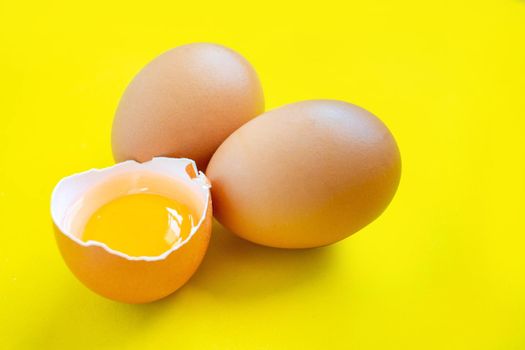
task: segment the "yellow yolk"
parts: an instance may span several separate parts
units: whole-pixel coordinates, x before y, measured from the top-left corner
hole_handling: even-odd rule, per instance
[[[132,256],[154,256],[159,255],[170,249],[174,244],[188,237],[193,226],[193,218],[187,206],[160,195],[148,193],[137,193],[120,197],[106,204],[98,209],[89,220],[83,233],[82,240],[86,241],[92,240],[104,243],[110,248]]]

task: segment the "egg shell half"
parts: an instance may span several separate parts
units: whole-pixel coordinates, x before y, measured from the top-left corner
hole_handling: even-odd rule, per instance
[[[128,86],[122,97],[115,115],[112,131],[112,145],[114,157],[117,162],[131,159],[143,162],[159,156],[189,158],[195,160],[199,169],[205,169],[210,158],[220,144],[235,130],[243,124],[264,111],[264,100],[262,88],[256,72],[246,59],[231,49],[216,44],[196,43],[177,47],[157,57],[141,70]]]
[[[329,100],[312,100],[287,105],[265,113],[238,129],[220,146],[209,163],[206,173],[213,185],[214,214],[221,223],[239,236],[256,243],[273,247],[290,248],[306,248],[326,245],[340,240],[359,230],[380,215],[394,196],[400,179],[401,163],[399,150],[391,133],[379,119],[364,109],[345,102]]]
[[[197,269],[205,254],[210,237],[212,218],[212,206],[209,182],[203,173],[198,174],[194,162],[188,159],[155,158],[142,164],[134,161],[127,161],[105,169],[95,169],[64,178],[57,185],[52,193],[51,210],[57,244],[67,265],[79,280],[94,292],[114,300],[129,303],[146,303],[165,297],[184,285]],[[135,191],[146,186],[153,192],[178,200],[183,199],[194,212],[199,214],[197,223],[186,239],[159,256],[130,256],[110,248],[102,242],[92,241],[84,242],[79,238],[85,224],[93,212],[102,205],[118,197]]]

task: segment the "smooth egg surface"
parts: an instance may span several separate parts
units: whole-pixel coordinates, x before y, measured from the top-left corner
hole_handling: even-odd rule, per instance
[[[213,185],[214,215],[223,225],[238,235],[253,242],[268,246],[286,248],[305,248],[327,245],[345,238],[365,226],[381,214],[394,196],[400,179],[401,165],[400,155],[396,142],[387,127],[374,115],[362,108],[345,102],[330,100],[312,100],[287,105],[270,111],[247,123],[231,135],[219,148],[209,163],[206,173]]]
[[[264,111],[264,100],[262,88],[256,72],[247,60],[233,50],[216,44],[197,43],[177,47],[159,56],[142,69],[125,90],[116,112],[112,130],[112,145],[114,157],[117,162],[127,160],[146,161],[157,156],[194,159],[199,169],[204,169],[215,150],[232,132],[246,122]]]

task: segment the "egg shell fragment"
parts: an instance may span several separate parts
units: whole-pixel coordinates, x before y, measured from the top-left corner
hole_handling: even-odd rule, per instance
[[[198,173],[193,161],[186,159],[155,158],[149,162],[141,164],[131,160],[105,169],[95,169],[65,178],[58,183],[52,194],[51,209],[57,244],[67,265],[79,280],[96,293],[114,300],[130,303],[142,303],[149,302],[165,297],[184,285],[197,269],[205,254],[210,237],[212,218],[212,207],[209,182],[203,173]],[[137,190],[147,185],[153,192],[175,199],[188,201],[188,205],[198,214],[198,222],[186,239],[159,256],[130,256],[110,248],[102,242],[91,241],[85,242],[79,238],[82,232],[83,226],[93,212],[102,205],[118,197]]]
[[[306,248],[327,245],[345,238],[365,226],[381,214],[394,196],[400,179],[401,163],[398,147],[391,133],[379,119],[369,112],[357,106],[345,102],[329,100],[314,100],[291,104],[267,112],[247,123],[236,131],[221,145],[212,158],[206,172],[213,185],[214,215],[226,227],[241,237],[263,245],[285,248]]]

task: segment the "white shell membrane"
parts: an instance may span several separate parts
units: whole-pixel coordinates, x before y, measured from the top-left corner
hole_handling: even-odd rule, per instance
[[[102,169],[93,169],[63,178],[54,188],[51,198],[51,214],[53,221],[61,233],[82,246],[98,246],[111,253],[129,260],[155,261],[164,259],[170,254],[188,242],[198,230],[206,217],[210,195],[210,182],[202,172],[198,172],[194,161],[190,159],[157,157],[148,162],[140,163],[130,160]],[[145,187],[149,193],[155,193],[182,202],[199,218],[186,239],[177,243],[163,254],[156,256],[130,256],[122,252],[111,249],[104,242],[94,241],[83,242],[80,238],[87,221],[96,210],[105,204],[121,196],[142,191]]]

